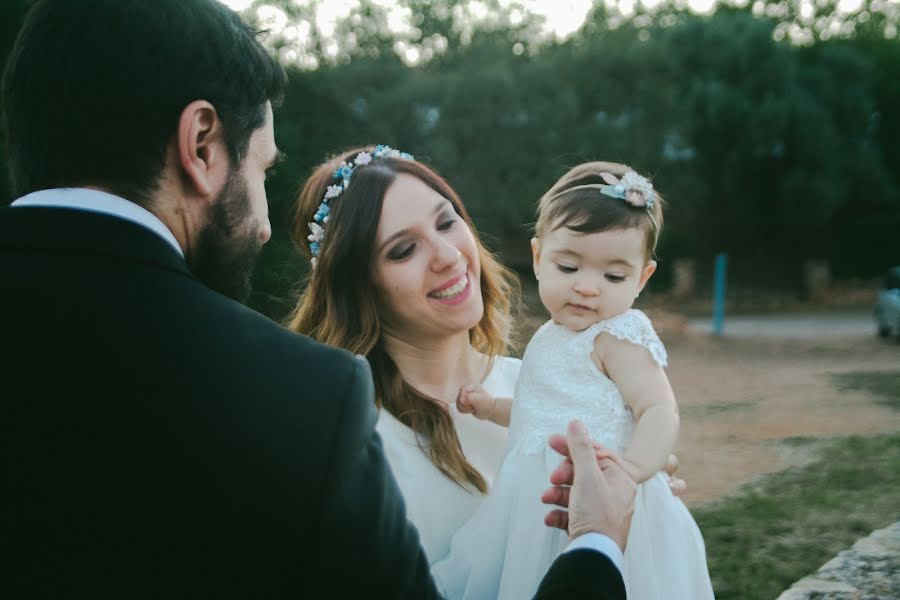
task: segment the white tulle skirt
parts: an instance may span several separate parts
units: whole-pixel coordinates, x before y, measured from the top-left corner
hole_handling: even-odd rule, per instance
[[[454,535],[449,555],[431,568],[442,594],[449,600],[515,600],[532,597],[551,564],[567,545],[568,537],[564,532],[545,526],[542,519],[551,508],[540,501],[541,493],[549,486],[549,475],[559,464],[560,456],[549,448],[537,454],[510,453],[505,459],[489,495],[469,521]],[[633,518],[625,553],[624,576],[629,600],[713,600],[713,593],[707,569],[703,539],[696,524],[682,501],[671,494],[665,474],[660,473],[638,486]]]

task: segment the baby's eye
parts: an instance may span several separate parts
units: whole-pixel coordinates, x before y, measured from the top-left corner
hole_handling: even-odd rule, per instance
[[[624,281],[625,277],[620,275],[608,274],[606,276],[607,280],[613,283],[620,283]]]
[[[573,273],[577,272],[578,268],[573,266],[565,265],[561,264],[557,264],[557,267],[561,272],[566,273]]]

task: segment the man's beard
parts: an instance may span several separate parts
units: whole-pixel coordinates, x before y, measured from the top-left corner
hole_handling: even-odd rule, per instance
[[[211,206],[209,223],[200,232],[197,244],[187,261],[191,271],[208,287],[240,302],[245,301],[250,293],[253,270],[262,245],[259,225],[251,216],[251,208],[246,182],[238,171],[233,171],[220,194]]]

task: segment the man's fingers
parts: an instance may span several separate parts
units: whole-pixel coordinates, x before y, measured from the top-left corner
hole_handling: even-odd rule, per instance
[[[604,472],[612,466],[621,467],[618,462],[610,458],[602,458],[597,461],[599,468]]]
[[[665,465],[664,469],[667,474],[672,475],[675,473],[678,467],[678,459],[676,455],[670,454]]]
[[[557,452],[565,457],[569,457],[569,451],[567,439],[564,435],[556,434],[552,434],[549,439],[549,446]]]
[[[554,510],[546,514],[543,522],[548,526],[560,529],[564,531],[568,531],[568,512],[563,510]]]
[[[546,490],[541,497],[543,503],[564,507],[569,507],[570,487],[556,486]]]
[[[570,453],[574,466],[575,473],[580,477],[588,477],[593,474],[602,480],[603,476],[598,467],[593,443],[583,423],[577,420],[574,420],[568,424],[568,434],[567,438]],[[605,481],[600,484],[605,486]]]
[[[684,480],[676,478],[670,478],[669,485],[673,495],[677,496],[681,496],[685,492],[687,488],[687,484]]]
[[[557,486],[562,485],[572,485],[574,474],[574,469],[572,464],[569,460],[565,460],[550,474],[550,481],[552,484]]]

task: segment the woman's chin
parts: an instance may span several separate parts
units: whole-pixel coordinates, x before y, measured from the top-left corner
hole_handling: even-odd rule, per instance
[[[472,294],[463,302],[455,304],[449,304],[433,302],[432,307],[436,313],[435,320],[446,328],[456,332],[469,331],[480,323],[484,314],[483,302],[479,290],[473,290]]]

